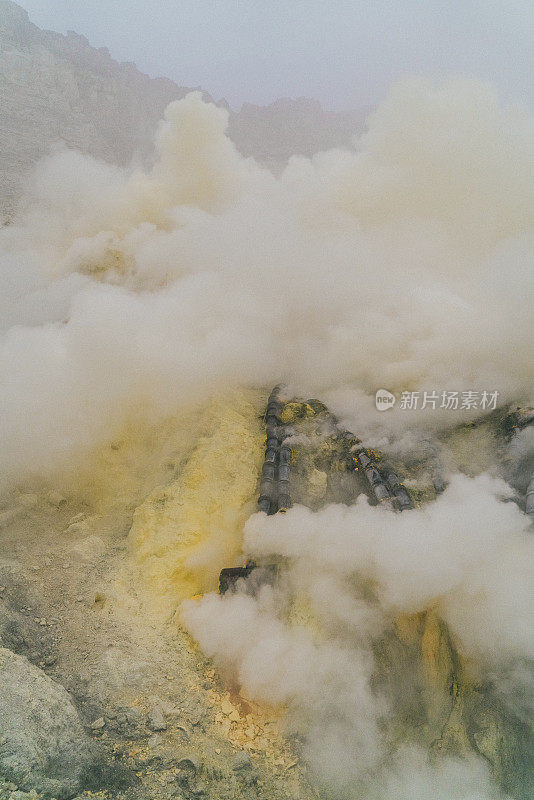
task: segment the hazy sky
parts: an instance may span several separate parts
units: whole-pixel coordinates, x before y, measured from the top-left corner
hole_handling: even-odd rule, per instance
[[[236,108],[245,100],[264,104],[282,96],[305,96],[318,98],[326,108],[350,108],[379,101],[391,81],[406,73],[442,74],[451,72],[479,77],[496,83],[505,97],[534,104],[534,0],[305,0],[18,0],[38,26],[61,31],[74,30],[87,36],[93,46],[106,46],[118,61],[135,61],[139,68],[152,76],[165,75],[186,86],[201,86],[218,99],[224,97]]]

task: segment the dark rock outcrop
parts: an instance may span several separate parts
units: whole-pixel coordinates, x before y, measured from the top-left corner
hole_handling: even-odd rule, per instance
[[[4,648],[0,648],[0,775],[5,779],[13,782],[24,791],[34,790],[59,800],[73,796],[82,788],[95,768],[97,757],[92,743],[84,730],[76,709],[65,689],[53,681],[24,658]]]

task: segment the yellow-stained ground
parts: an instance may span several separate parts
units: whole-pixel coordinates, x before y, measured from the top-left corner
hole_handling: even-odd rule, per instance
[[[178,478],[154,490],[135,510],[129,539],[132,552],[144,579],[156,594],[174,603],[188,597],[217,589],[219,573],[222,567],[235,565],[241,554],[243,525],[255,508],[257,481],[262,459],[265,436],[258,410],[251,397],[235,392],[211,402],[202,415],[202,434]]]

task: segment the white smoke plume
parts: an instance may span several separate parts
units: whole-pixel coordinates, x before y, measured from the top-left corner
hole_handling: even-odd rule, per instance
[[[463,659],[485,677],[514,665],[534,662],[534,628],[531,605],[534,570],[534,541],[528,520],[514,503],[503,502],[511,493],[505,483],[482,476],[476,479],[456,475],[445,493],[435,503],[400,515],[380,507],[370,507],[364,496],[352,507],[333,505],[315,513],[301,506],[277,516],[254,515],[247,523],[244,546],[249,557],[267,562],[282,559],[284,578],[278,599],[266,588],[257,599],[244,595],[225,596],[207,595],[201,602],[185,601],[181,617],[207,653],[233,672],[247,695],[258,700],[288,706],[297,729],[306,732],[306,757],[335,796],[353,798],[383,796],[430,798],[499,797],[482,764],[446,762],[432,768],[417,750],[402,750],[393,758],[380,731],[388,704],[371,690],[373,670],[372,641],[401,614],[411,614],[431,608],[447,623]],[[305,595],[319,633],[284,616],[284,600]],[[515,687],[532,682],[531,667]],[[362,584],[373,587],[373,601],[362,592]],[[380,793],[395,785],[395,794]]]
[[[457,80],[436,87],[416,79],[394,89],[352,151],[324,153],[311,161],[295,157],[278,180],[250,160],[243,160],[225,135],[226,113],[193,94],[169,107],[156,137],[158,160],[151,172],[124,171],[69,151],[60,151],[38,165],[16,221],[0,233],[2,256],[1,451],[2,473],[11,481],[78,463],[91,447],[109,440],[128,417],[143,415],[156,420],[229,385],[267,385],[282,379],[324,399],[360,432],[377,422],[372,396],[379,386],[398,392],[405,389],[499,390],[501,402],[529,393],[532,380],[532,337],[534,188],[529,178],[534,160],[533,118],[515,109],[501,109],[489,88]],[[393,430],[406,427],[406,414],[396,410],[378,420]],[[417,414],[417,426],[439,426],[439,411]],[[443,425],[454,421],[454,412],[446,412]]]
[[[314,573],[324,570],[347,580],[355,573],[363,575],[377,587],[383,609],[391,619],[398,613],[414,613],[433,606],[448,624],[465,655],[493,663],[512,658],[534,659],[534,622],[531,611],[532,578],[534,574],[534,541],[528,517],[514,503],[502,501],[512,495],[509,487],[503,482],[483,476],[473,479],[457,474],[444,494],[415,512],[400,515],[369,505],[362,495],[354,506],[333,505],[314,513],[302,506],[274,519],[259,514],[251,518],[246,527],[245,546],[253,556],[267,557],[277,555],[304,560]],[[334,607],[328,598],[325,611]]]

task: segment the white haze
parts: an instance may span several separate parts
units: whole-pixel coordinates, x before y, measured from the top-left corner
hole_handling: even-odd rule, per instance
[[[190,86],[202,85],[213,97],[225,97],[236,109],[244,101],[268,103],[281,97],[315,97],[327,107],[354,108],[377,103],[399,76],[415,73],[428,75],[463,74],[494,82],[506,96],[533,102],[531,36],[534,23],[534,10],[530,0],[466,0],[462,3],[443,0],[331,0],[304,0],[259,2],[228,0],[182,0],[178,3],[159,0],[151,4],[149,15],[143,0],[21,0],[37,25],[65,32],[71,28],[87,36],[96,46],[107,45],[118,61],[132,61],[151,75],[166,75]]]
[[[156,138],[159,159],[151,173],[115,168],[74,152],[60,151],[38,165],[15,223],[2,230],[1,465],[6,487],[81,464],[89,451],[108,442],[131,418],[153,422],[233,386],[270,386],[281,380],[326,402],[357,432],[366,437],[379,430],[412,437],[470,417],[466,412],[375,412],[375,390],[499,390],[501,402],[529,397],[533,378],[534,120],[521,111],[501,108],[489,87],[458,80],[436,85],[413,79],[394,88],[351,151],[330,151],[311,160],[294,158],[279,179],[239,155],[225,135],[226,111],[203,103],[196,93],[169,106]],[[252,517],[247,527],[245,545],[248,554],[288,557],[287,591],[311,591],[312,612],[332,634],[319,639],[307,628],[289,625],[279,610],[280,597],[266,588],[258,598],[207,596],[202,603],[184,606],[184,619],[206,652],[236,673],[247,693],[259,700],[290,705],[292,725],[306,733],[309,762],[340,797],[438,798],[480,800],[499,796],[482,764],[445,760],[431,768],[420,751],[406,748],[391,761],[380,735],[380,718],[388,709],[368,688],[373,665],[370,641],[401,611],[413,612],[433,605],[447,622],[461,651],[489,674],[534,656],[530,603],[534,572],[534,548],[524,515],[509,501],[510,490],[503,483],[457,476],[438,502],[399,516],[359,503],[354,508],[328,507],[316,514],[298,507],[282,518]],[[377,603],[364,602],[353,575],[374,581]]]

